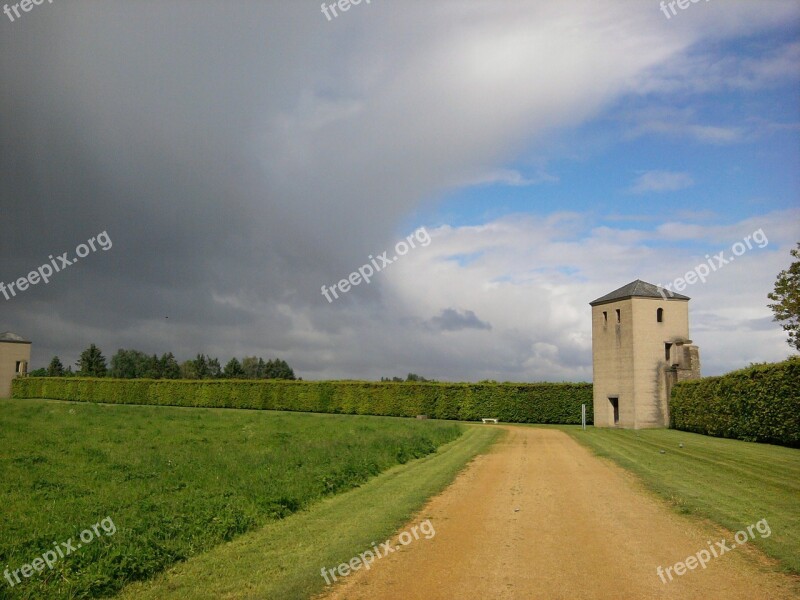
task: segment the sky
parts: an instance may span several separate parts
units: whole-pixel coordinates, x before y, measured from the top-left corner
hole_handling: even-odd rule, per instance
[[[652,1],[371,0],[327,16],[318,1],[74,0],[39,4],[17,16],[0,13],[0,281],[7,285],[48,264],[54,274],[0,299],[0,331],[13,331],[32,341],[32,368],[46,366],[54,354],[70,365],[93,342],[110,358],[119,347],[179,357],[283,357],[303,379],[375,379],[412,373],[448,381],[592,381],[590,301],[636,279],[667,285],[722,253],[725,263],[681,292],[689,297],[691,338],[700,346],[703,375],[716,375],[757,362],[784,360],[792,351],[773,317],[766,298],[800,236],[800,2],[776,0],[706,0],[680,7]],[[362,269],[358,284],[335,287]]]

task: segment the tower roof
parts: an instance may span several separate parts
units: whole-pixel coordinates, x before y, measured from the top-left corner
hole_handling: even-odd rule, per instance
[[[30,344],[31,342],[12,332],[5,332],[0,334],[0,343],[26,343]]]
[[[594,306],[600,304],[636,297],[657,298],[672,300],[691,300],[686,296],[637,279],[624,286],[621,287],[591,302],[590,305]]]

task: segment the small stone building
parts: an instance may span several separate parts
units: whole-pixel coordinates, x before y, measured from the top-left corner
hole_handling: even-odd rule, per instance
[[[18,335],[10,332],[0,333],[0,398],[8,398],[11,394],[11,381],[19,375],[23,375],[27,374],[31,350],[31,342],[24,339]]]
[[[675,381],[700,378],[699,350],[689,338],[688,307],[689,298],[640,280],[636,280],[590,303],[592,310],[592,329],[594,425],[600,427],[643,428],[669,426],[669,396]]]

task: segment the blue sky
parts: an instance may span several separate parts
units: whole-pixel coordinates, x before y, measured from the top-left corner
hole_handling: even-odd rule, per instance
[[[654,227],[662,221],[690,216],[730,223],[767,210],[797,207],[800,191],[800,63],[793,76],[775,77],[754,88],[732,85],[721,89],[685,89],[628,94],[593,118],[574,128],[553,132],[545,144],[538,139],[498,169],[519,175],[519,181],[479,184],[452,189],[431,200],[413,216],[417,222],[474,225],[513,213],[543,214],[567,209],[594,215],[593,223],[642,228]],[[761,35],[707,47],[700,43],[688,51],[688,59],[713,63],[726,62],[742,64],[763,61],[800,42],[796,29],[788,27]],[[651,171],[680,175],[672,185],[636,191],[638,179]],[[691,127],[714,129],[706,135],[686,131]]]

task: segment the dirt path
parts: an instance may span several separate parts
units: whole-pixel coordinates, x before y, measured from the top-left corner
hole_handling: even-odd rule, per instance
[[[624,599],[673,598],[677,599],[740,598],[744,600],[798,598],[795,578],[768,572],[763,558],[750,547],[736,548],[718,558],[712,558],[704,571],[699,567],[663,584],[656,573],[656,566],[670,566],[708,547],[706,541],[731,540],[731,533],[679,516],[641,488],[634,478],[620,468],[595,457],[566,434],[557,430],[508,426],[508,433],[489,454],[479,457],[444,493],[431,500],[414,523],[430,518],[437,534],[430,539],[422,538],[375,562],[369,572],[361,568],[332,589],[326,600],[388,599],[558,599],[593,598]]]

